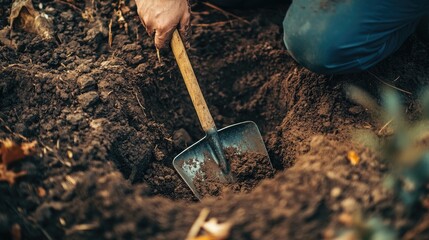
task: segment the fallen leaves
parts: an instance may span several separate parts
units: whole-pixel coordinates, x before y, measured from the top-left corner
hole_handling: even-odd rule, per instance
[[[13,30],[14,23],[17,23],[18,27],[26,31],[38,34],[41,38],[45,40],[49,40],[53,39],[53,24],[52,20],[49,16],[42,12],[41,13],[35,10],[33,6],[32,0],[15,0],[12,5],[10,16],[10,29]]]
[[[360,158],[356,152],[352,150],[348,152],[347,157],[348,161],[354,166],[359,164],[360,160]]]
[[[0,140],[0,155],[1,159],[0,166],[0,181],[5,181],[12,185],[15,183],[16,179],[27,174],[27,172],[23,171],[15,172],[8,169],[9,165],[22,159],[26,157],[34,154],[35,147],[37,143],[34,141],[30,143],[23,143],[19,145],[9,139]]]
[[[186,240],[224,240],[228,238],[233,224],[229,221],[220,224],[216,218],[212,218],[208,221],[206,221],[207,216],[208,218],[209,211],[207,208],[201,209],[201,211],[199,216],[194,223],[189,232]],[[199,236],[197,235],[200,233],[201,229],[205,231]]]
[[[203,226],[202,227],[206,232],[208,236],[212,237],[217,240],[223,240],[228,238],[232,226],[232,222],[219,223],[217,219],[212,217],[209,221],[205,222]]]

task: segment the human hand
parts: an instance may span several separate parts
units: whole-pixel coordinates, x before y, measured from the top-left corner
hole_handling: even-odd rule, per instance
[[[139,16],[149,35],[152,36],[155,34],[155,45],[157,49],[162,49],[170,40],[175,29],[178,28],[182,38],[186,41],[190,33],[190,6],[188,0],[136,0],[136,3]]]

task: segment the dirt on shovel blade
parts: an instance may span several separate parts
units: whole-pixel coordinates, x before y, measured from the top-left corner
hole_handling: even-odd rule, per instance
[[[195,187],[202,197],[215,196],[220,196],[225,193],[229,192],[238,193],[249,193],[262,179],[274,177],[274,173],[269,158],[265,155],[258,152],[247,152],[239,153],[236,148],[229,147],[224,151],[227,162],[229,162],[231,167],[231,171],[234,178],[234,183],[227,183],[221,182],[217,175],[219,168],[213,158],[207,157],[202,167],[202,173],[205,175],[197,175],[194,182]]]

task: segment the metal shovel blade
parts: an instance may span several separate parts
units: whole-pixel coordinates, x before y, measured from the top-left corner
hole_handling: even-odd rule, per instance
[[[208,183],[206,177],[209,176],[218,178],[218,182],[229,182],[217,164],[211,164],[208,168],[205,164],[215,158],[215,155],[206,136],[186,149],[174,158],[173,163],[174,167],[187,184],[198,199],[202,199],[202,195],[199,191],[197,187]],[[218,131],[218,135],[223,149],[234,148],[236,152],[240,154],[248,152],[256,153],[265,156],[269,160],[268,153],[257,125],[251,121],[247,121],[226,127]],[[270,165],[269,167],[272,169],[271,161],[268,161]]]

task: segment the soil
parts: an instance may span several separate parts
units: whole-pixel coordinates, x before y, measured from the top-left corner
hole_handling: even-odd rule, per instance
[[[217,196],[221,197],[229,192],[236,193],[249,193],[262,179],[273,177],[274,171],[268,156],[259,152],[250,151],[241,153],[237,148],[229,147],[224,150],[225,157],[228,164],[230,164],[230,181],[223,179],[222,171],[212,157],[208,156],[201,167],[202,168],[201,175],[197,174],[193,182],[197,191],[203,199],[204,198],[210,196]]]
[[[423,228],[428,211],[423,205],[404,213],[401,202],[383,187],[383,180],[390,167],[377,154],[353,141],[357,129],[378,133],[384,124],[373,120],[365,109],[347,100],[344,86],[351,83],[365,89],[378,98],[380,89],[387,86],[376,78],[382,79],[412,94],[402,93],[410,118],[415,118],[419,112],[416,98],[422,86],[429,82],[429,52],[414,36],[394,55],[367,72],[353,75],[329,76],[315,74],[298,65],[288,54],[282,43],[282,21],[289,3],[275,4],[256,9],[229,10],[250,22],[227,16],[203,4],[193,6],[192,35],[190,42],[189,54],[207,102],[219,128],[246,120],[253,120],[260,128],[276,173],[273,178],[262,179],[249,193],[224,192],[220,197],[208,197],[199,203],[173,168],[172,158],[203,136],[197,118],[170,50],[163,51],[159,62],[151,37],[147,36],[137,16],[134,1],[125,1],[130,10],[124,13],[128,31],[120,25],[113,14],[117,1],[95,1],[97,8],[96,22],[90,23],[82,17],[83,1],[69,1],[33,0],[34,5],[43,8],[54,20],[55,41],[48,42],[33,34],[14,30],[13,39],[17,46],[14,50],[0,42],[0,138],[10,138],[18,142],[38,141],[38,154],[14,165],[13,169],[29,172],[12,186],[0,182],[0,239],[10,239],[19,232],[23,239],[184,239],[200,211],[205,207],[210,208],[210,217],[234,223],[229,239],[320,239],[339,234],[345,226],[341,216],[359,211],[366,217],[379,217],[402,237],[406,235],[416,239],[429,239],[429,232]],[[0,28],[7,26],[11,0],[0,0]],[[355,167],[347,161],[347,152],[353,149],[361,159]],[[112,41],[109,47],[108,26],[112,18]]]

